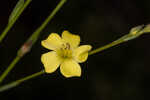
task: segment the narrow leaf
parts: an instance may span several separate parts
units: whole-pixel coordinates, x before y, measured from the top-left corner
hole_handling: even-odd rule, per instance
[[[17,15],[20,10],[21,10],[24,5],[25,1],[24,3],[24,0],[19,0],[11,13],[9,17],[8,24],[12,22]]]

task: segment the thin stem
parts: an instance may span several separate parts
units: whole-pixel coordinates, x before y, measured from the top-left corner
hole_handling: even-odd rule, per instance
[[[13,69],[16,64],[20,59],[20,56],[16,56],[14,60],[10,63],[9,67],[4,71],[0,77],[0,84],[2,82],[9,72]]]
[[[20,79],[15,82],[20,83],[21,83],[28,80],[36,77],[45,73],[45,71],[43,70],[39,71],[41,72],[37,72],[33,74]]]
[[[0,92],[7,90],[16,86],[22,83],[23,82],[27,81],[28,80],[36,77],[41,75],[45,73],[44,70],[41,70],[41,71],[33,74],[20,79],[12,82],[3,86],[0,87]]]
[[[38,29],[33,33],[29,39],[30,40],[32,40],[33,45],[37,40],[40,34],[40,33],[52,19],[60,9],[64,4],[67,0],[61,0],[56,7],[46,19]]]
[[[94,54],[102,51],[109,48],[119,44],[125,41],[121,39],[120,39],[118,40],[117,40],[111,43],[96,49],[90,52],[89,51],[89,55],[93,55]]]
[[[13,22],[9,23],[1,34],[0,37],[0,42],[2,42],[4,38],[7,34],[8,32],[12,27],[17,20],[25,9],[26,9],[26,7],[30,4],[31,0],[26,0],[26,1],[23,7],[21,8],[23,9],[20,9],[16,16],[12,21]]]
[[[17,62],[28,52],[29,52],[32,46],[37,40],[39,36],[40,33],[44,28],[51,20],[54,16],[60,9],[66,1],[67,0],[61,0],[56,7],[52,12],[41,25],[38,29],[37,27],[37,29],[29,38],[24,44],[22,47],[21,45],[21,47],[18,51],[18,53],[16,57],[4,72],[0,77],[0,84],[4,79],[14,67]]]

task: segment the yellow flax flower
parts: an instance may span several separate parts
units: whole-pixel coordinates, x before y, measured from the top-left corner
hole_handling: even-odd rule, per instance
[[[71,32],[65,31],[64,30],[61,37],[56,33],[51,33],[46,40],[44,40],[41,42],[42,46],[43,46],[48,49],[54,51],[47,52],[49,53],[42,54],[41,59],[42,62],[44,66],[45,70],[45,72],[50,73],[51,73],[57,70],[57,69],[60,65],[60,72],[66,77],[70,77],[79,76],[77,77],[81,76],[81,69],[79,64],[77,63],[81,63],[86,61],[88,57],[88,51],[90,51],[92,47],[89,45],[83,45],[79,46],[80,42],[80,36],[69,33]]]

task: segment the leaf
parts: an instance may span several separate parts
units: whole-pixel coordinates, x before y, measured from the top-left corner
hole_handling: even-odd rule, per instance
[[[9,17],[8,24],[10,24],[14,19],[17,15],[19,11],[23,8],[25,2],[23,1],[25,0],[19,0],[11,13]]]

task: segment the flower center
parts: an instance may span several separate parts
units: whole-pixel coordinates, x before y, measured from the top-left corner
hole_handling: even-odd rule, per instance
[[[66,44],[62,44],[62,47],[60,49],[56,50],[57,54],[64,59],[69,58],[73,57],[72,56],[72,51],[69,43],[64,43]]]

